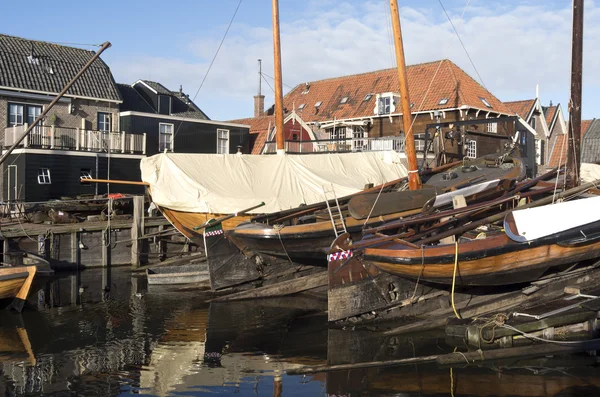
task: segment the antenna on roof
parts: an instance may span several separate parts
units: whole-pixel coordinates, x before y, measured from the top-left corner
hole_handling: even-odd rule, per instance
[[[262,72],[261,68],[262,69],[261,65],[262,61],[261,59],[258,59],[258,64],[259,68],[258,72],[259,76],[258,81],[258,96],[262,95],[261,94],[261,88]]]

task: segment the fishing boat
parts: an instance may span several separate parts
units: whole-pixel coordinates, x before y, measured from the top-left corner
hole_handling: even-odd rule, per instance
[[[201,263],[197,264],[192,264],[173,266],[157,267],[146,269],[147,279],[149,285],[171,285],[180,284],[203,283],[208,283],[208,265],[205,263]]]
[[[10,307],[20,312],[23,308],[26,299],[29,293],[37,268],[36,266],[0,266],[0,304],[3,302],[7,302]]]
[[[427,182],[427,187],[416,191],[406,190],[385,192],[380,188],[369,194],[357,194],[347,202],[348,211],[338,211],[341,207],[332,206],[329,211],[304,211],[300,207],[297,212],[278,219],[271,217],[270,223],[243,223],[225,235],[243,252],[254,252],[260,254],[289,260],[296,263],[326,266],[326,254],[332,241],[337,236],[339,231],[348,232],[355,239],[359,238],[365,228],[372,227],[387,221],[419,213],[424,209],[438,208],[452,203],[452,197],[461,194],[470,202],[476,202],[484,197],[491,197],[495,194],[501,194],[516,181],[525,178],[525,166],[519,157],[487,156],[479,159],[465,161],[439,172],[424,173],[423,177]],[[387,188],[392,191],[398,185]],[[498,162],[501,157],[504,161]]]

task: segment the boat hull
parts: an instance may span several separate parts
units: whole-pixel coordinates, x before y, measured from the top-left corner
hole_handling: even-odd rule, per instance
[[[209,276],[208,267],[206,263],[201,264],[194,264],[175,266],[174,267],[154,268],[147,269],[147,277],[149,285],[167,285],[186,284],[208,282]]]
[[[29,293],[37,269],[36,266],[16,266],[12,267],[4,266],[0,266],[0,305],[4,306],[4,304],[8,301],[11,307],[20,312],[23,308],[25,302]]]
[[[456,248],[454,244],[426,247],[422,250],[392,244],[382,247],[365,249],[363,256],[363,260],[384,272],[401,277],[412,279],[419,278],[424,281],[442,284],[452,284],[456,261],[456,285],[471,286],[490,286],[522,283],[535,280],[550,268],[600,257],[600,222],[595,222],[579,228],[572,229],[527,243],[514,242],[504,234],[458,244],[458,258],[455,253]]]

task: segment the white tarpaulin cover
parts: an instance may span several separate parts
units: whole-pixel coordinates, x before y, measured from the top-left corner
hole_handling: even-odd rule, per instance
[[[405,155],[391,151],[335,154],[286,155],[256,155],[178,154],[168,153],[155,155],[141,160],[142,180],[150,184],[152,199],[157,205],[180,211],[230,214],[254,206],[264,201],[266,205],[252,212],[259,213],[269,213],[296,207],[304,203],[308,205],[324,200],[323,187],[331,191],[331,182],[338,198],[362,190],[367,183],[381,184],[407,175]]]
[[[600,179],[600,165],[591,163],[582,163],[580,169],[580,177],[581,183],[587,183],[595,181]]]

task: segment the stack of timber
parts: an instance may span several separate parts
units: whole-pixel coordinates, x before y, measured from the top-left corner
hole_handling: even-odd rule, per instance
[[[556,170],[540,177],[513,185],[498,197],[482,202],[440,207],[366,230],[363,238],[357,242],[348,234],[341,235],[331,246],[329,258],[329,320],[336,321],[374,311],[388,310],[394,307],[418,316],[429,305],[425,303],[433,299],[443,301],[448,305],[476,296],[486,299],[500,299],[518,284],[534,281],[553,269],[600,257],[600,219],[592,215],[600,197],[593,195],[581,198],[600,181],[595,181],[558,193],[542,181],[556,175]]]

